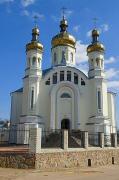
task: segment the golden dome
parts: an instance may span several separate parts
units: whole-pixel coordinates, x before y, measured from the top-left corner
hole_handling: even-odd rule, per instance
[[[31,42],[26,45],[26,51],[32,50],[35,49],[40,49],[38,50],[43,51],[43,46],[39,41],[38,39],[39,35],[39,29],[36,27],[35,26],[32,30],[32,38]]]
[[[51,45],[52,43],[52,47],[54,47],[62,45],[67,45],[75,48],[76,41],[74,37],[67,32],[67,28],[68,26],[67,20],[63,18],[60,22],[60,29],[61,27],[60,33],[53,37],[52,40]]]
[[[95,51],[100,51],[100,52],[105,50],[104,45],[100,43],[94,43],[96,44],[92,44],[87,47],[87,52],[89,53]]]
[[[54,47],[62,45],[68,45],[74,47],[75,47],[76,42],[75,38],[71,35],[69,33],[65,32],[66,33],[60,33],[54,37],[53,36],[52,43],[52,47]]]
[[[38,49],[42,51],[43,51],[43,45],[41,43],[32,41],[32,42],[27,44],[26,47],[26,51],[33,50],[34,49]]]
[[[92,42],[87,48],[87,53],[94,52],[92,51],[97,51],[101,52],[105,51],[105,48],[103,44],[98,41],[99,34],[100,34],[98,30],[97,29],[93,29],[95,30],[92,30]]]

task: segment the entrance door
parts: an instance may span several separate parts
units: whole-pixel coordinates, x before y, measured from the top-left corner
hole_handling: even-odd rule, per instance
[[[70,123],[69,119],[63,119],[61,122],[61,129],[70,129]]]

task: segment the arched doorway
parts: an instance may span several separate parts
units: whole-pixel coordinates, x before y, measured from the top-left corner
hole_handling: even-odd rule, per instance
[[[61,129],[70,129],[70,123],[69,119],[63,119],[61,122]]]

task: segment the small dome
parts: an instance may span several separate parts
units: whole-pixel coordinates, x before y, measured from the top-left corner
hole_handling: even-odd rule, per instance
[[[75,48],[76,41],[74,37],[70,34],[67,32],[68,23],[66,19],[63,18],[60,22],[60,29],[61,27],[60,33],[53,37],[52,40],[51,45],[52,43],[52,47],[54,47],[62,45],[67,45]]]
[[[94,44],[90,44],[87,48],[87,53],[94,52],[92,51],[97,51],[102,52],[100,51],[105,51],[104,45],[100,43],[96,43]]]
[[[94,29],[92,32],[92,36],[99,36],[100,33],[99,32],[97,29]]]
[[[39,29],[36,27],[35,26],[32,30],[32,38],[31,42],[26,45],[26,51],[32,50],[35,49],[40,49],[38,50],[43,51],[43,46],[39,41],[38,39],[39,35]]]
[[[32,34],[40,35],[39,34],[39,29],[36,27],[32,29]]]
[[[100,35],[99,30],[95,29],[93,29],[92,32],[92,42],[87,48],[87,53],[94,52],[92,51],[97,51],[101,52],[105,51],[105,48],[103,44],[98,41],[99,35]]]

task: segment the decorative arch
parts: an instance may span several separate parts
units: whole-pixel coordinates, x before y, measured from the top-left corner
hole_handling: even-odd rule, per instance
[[[51,97],[51,111],[50,124],[50,128],[53,129],[57,129],[61,128],[61,120],[64,118],[57,117],[58,113],[57,115],[57,103],[58,103],[57,101],[61,95],[63,91],[63,87],[64,89],[66,88],[68,93],[69,93],[73,100],[72,99],[73,106],[72,115],[72,119],[70,121],[71,123],[70,124],[72,129],[76,128],[79,129],[80,121],[79,111],[80,109],[79,105],[80,103],[79,104],[80,98],[80,94],[78,86],[77,87],[71,82],[61,82],[59,83],[51,89],[50,95]],[[71,118],[65,117],[69,119]]]

